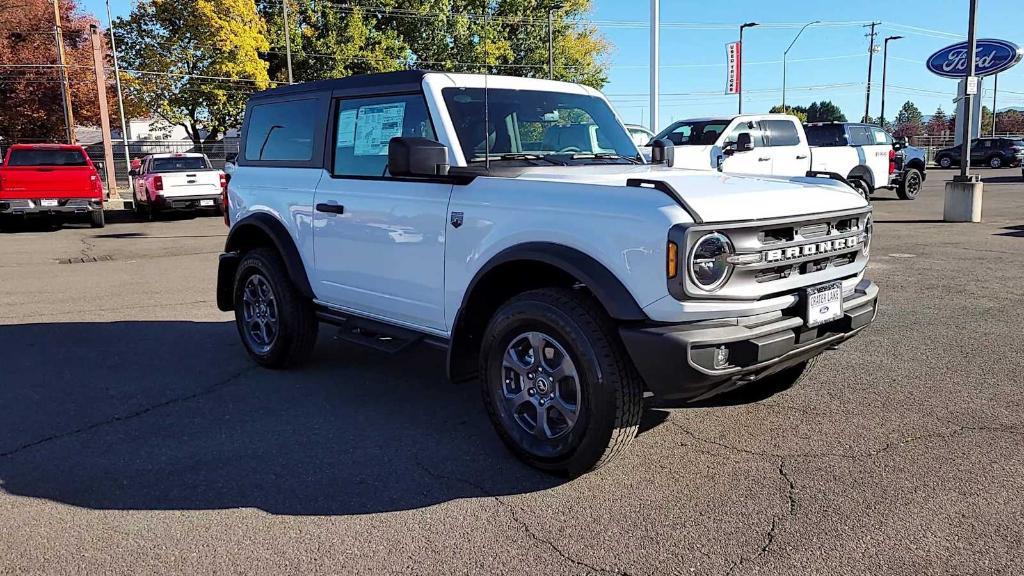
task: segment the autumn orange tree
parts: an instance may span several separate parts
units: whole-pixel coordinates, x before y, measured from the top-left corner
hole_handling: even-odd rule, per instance
[[[48,141],[61,142],[65,140],[65,124],[57,55],[55,45],[53,5],[50,0],[12,0],[0,3],[0,136],[5,142]],[[90,33],[90,25],[97,23],[93,18],[82,13],[75,0],[60,0],[62,26],[75,120],[79,125],[94,125],[99,122]]]

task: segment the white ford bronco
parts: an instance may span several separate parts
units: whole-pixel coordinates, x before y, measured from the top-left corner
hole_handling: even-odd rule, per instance
[[[229,234],[218,272],[218,307],[234,313],[243,344],[257,363],[273,369],[296,365],[310,355],[321,323],[337,326],[344,338],[392,353],[418,341],[446,348],[452,381],[478,381],[494,428],[513,453],[535,467],[576,476],[607,462],[628,445],[636,433],[645,399],[670,404],[701,400],[746,384],[784,387],[798,381],[818,355],[855,335],[873,321],[878,288],[864,276],[871,240],[871,208],[862,196],[840,182],[819,178],[776,179],[672,168],[672,145],[656,145],[648,165],[604,96],[589,87],[545,80],[407,71],[287,86],[253,95],[246,110],[240,154],[228,186]]]

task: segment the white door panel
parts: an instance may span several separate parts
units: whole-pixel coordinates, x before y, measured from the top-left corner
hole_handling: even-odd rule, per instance
[[[327,175],[318,187],[315,200],[314,231],[315,289],[319,298],[325,302],[377,317],[435,330],[443,330],[445,326],[443,299],[444,287],[444,246],[452,184],[381,179],[332,178]],[[322,205],[334,205],[341,213],[323,211]]]

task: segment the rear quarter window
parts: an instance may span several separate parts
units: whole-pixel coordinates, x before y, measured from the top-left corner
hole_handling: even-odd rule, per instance
[[[821,147],[830,146],[845,146],[848,144],[844,127],[841,125],[822,125],[820,126],[806,126],[805,131],[808,141],[811,146]]]
[[[245,144],[245,160],[260,162],[307,162],[313,159],[315,147],[315,139],[318,133],[317,124],[322,124],[320,101],[315,98],[253,105],[250,111]]]

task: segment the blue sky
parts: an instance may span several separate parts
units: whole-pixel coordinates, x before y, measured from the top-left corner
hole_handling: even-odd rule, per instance
[[[662,0],[661,124],[680,118],[735,113],[736,96],[725,96],[725,44],[736,39],[740,22],[756,21],[763,25],[745,33],[745,112],[759,112],[781,102],[783,53],[803,23],[821,19],[825,24],[807,28],[789,54],[787,102],[795,105],[828,98],[839,105],[852,121],[863,114],[867,61],[867,30],[862,23],[880,21],[878,43],[887,36],[902,35],[904,39],[890,43],[886,116],[893,117],[905,100],[913,100],[927,116],[939,106],[950,113],[956,89],[955,81],[939,78],[926,71],[924,62],[933,51],[966,38],[968,0],[859,0],[852,2],[797,0],[775,1],[745,0],[720,1]],[[594,22],[611,46],[610,81],[605,90],[626,121],[638,123],[648,118],[649,0],[594,0]],[[1024,45],[1021,0],[980,0],[978,23],[979,37],[995,37]],[[998,107],[1024,107],[1024,63],[1000,76]],[[871,114],[879,115],[882,70],[880,53],[875,58]],[[106,22],[104,0],[84,0],[84,7]],[[131,0],[110,0],[115,16],[129,12]],[[985,86],[986,104],[991,105],[990,84]]]

